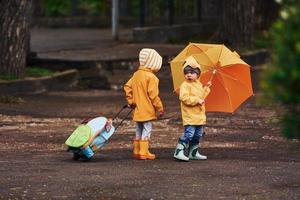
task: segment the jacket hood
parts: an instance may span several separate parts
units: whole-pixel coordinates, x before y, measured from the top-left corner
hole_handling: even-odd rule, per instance
[[[162,65],[162,57],[158,54],[156,50],[148,48],[144,48],[140,51],[139,56],[140,67],[141,66],[145,66],[143,67],[149,68],[154,72],[156,72],[160,70]]]

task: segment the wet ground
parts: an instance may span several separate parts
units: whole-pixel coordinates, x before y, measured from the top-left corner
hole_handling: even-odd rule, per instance
[[[178,99],[172,92],[170,70],[161,70],[158,74],[160,79],[161,95],[166,111],[166,115],[153,123],[153,131],[151,139],[151,150],[158,158],[152,161],[134,160],[131,155],[135,126],[131,119],[126,119],[109,141],[95,156],[94,160],[86,163],[73,161],[70,153],[66,152],[65,140],[84,118],[100,116],[113,117],[125,103],[123,92],[110,90],[79,90],[52,92],[41,94],[21,96],[24,101],[19,104],[8,104],[0,103],[0,199],[96,199],[138,199],[142,200],[159,199],[239,199],[296,200],[300,199],[300,141],[280,138],[278,125],[271,123],[277,121],[274,107],[259,106],[256,102],[259,93],[243,104],[234,114],[208,113],[208,124],[206,134],[201,143],[201,153],[208,156],[207,161],[176,162],[172,157],[178,138],[182,133]],[[128,49],[123,51],[119,44],[109,41],[109,31],[81,30],[32,30],[32,48],[41,58],[86,59],[106,59],[105,55],[136,56],[140,48],[146,44],[131,46],[124,44]],[[162,53],[176,53],[181,47],[172,48],[165,45],[160,48]],[[128,74],[122,74],[117,78],[120,83],[124,82]],[[125,117],[126,109],[117,121]],[[108,47],[111,53],[99,47]],[[121,36],[126,38],[126,30]],[[160,49],[159,45],[152,48]]]
[[[207,161],[178,162],[173,159],[172,155],[178,138],[182,133],[178,101],[167,82],[161,81],[161,95],[166,108],[166,117],[154,122],[152,137],[151,148],[158,158],[152,161],[134,160],[131,156],[131,142],[134,136],[134,123],[127,119],[112,137],[107,145],[97,153],[93,161],[86,163],[73,161],[71,154],[65,151],[64,141],[82,120],[87,117],[102,116],[111,117],[125,104],[123,91],[91,90],[79,90],[64,92],[50,92],[45,94],[22,96],[24,102],[20,104],[0,104],[1,113],[0,118],[0,199],[271,199],[300,199],[300,142],[293,140],[286,140],[278,135],[279,131],[278,127],[268,123],[276,120],[274,109],[256,105],[256,98],[252,97],[234,114],[208,113],[208,125],[206,129],[206,134],[201,143],[201,152],[209,157]],[[126,114],[126,109],[120,119]]]

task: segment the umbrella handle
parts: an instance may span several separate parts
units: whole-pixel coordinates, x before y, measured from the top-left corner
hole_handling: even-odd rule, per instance
[[[216,68],[215,70],[214,68],[211,76],[208,82],[211,82],[214,76],[217,72]]]

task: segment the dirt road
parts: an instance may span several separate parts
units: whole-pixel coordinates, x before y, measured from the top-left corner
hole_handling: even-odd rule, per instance
[[[178,102],[176,97],[166,87],[161,93],[166,109],[166,117],[155,122],[152,137],[152,151],[159,157],[153,161],[143,161],[131,159],[131,141],[134,135],[134,123],[129,120],[125,121],[121,128],[115,133],[108,144],[97,154],[92,162],[86,163],[73,161],[70,154],[66,152],[63,144],[67,137],[83,118],[94,116],[112,116],[124,103],[122,91],[98,91],[94,90],[61,92],[53,92],[41,95],[22,96],[25,102],[21,104],[0,104],[0,199],[154,199],[283,199],[300,199],[300,142],[280,138],[278,128],[270,125],[268,121],[276,120],[273,109],[257,106],[254,97],[245,103],[234,115],[228,114],[208,114],[208,126],[206,130],[207,134],[202,141],[202,153],[208,156],[208,161],[177,162],[171,157],[178,138],[182,132]]]

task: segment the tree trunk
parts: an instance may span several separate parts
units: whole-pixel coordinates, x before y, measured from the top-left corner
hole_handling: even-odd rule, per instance
[[[274,22],[278,17],[279,15],[280,5],[274,0],[257,0],[256,3],[256,11],[255,16],[256,14],[256,20],[255,25],[256,29],[263,30],[268,30]]]
[[[255,22],[255,6],[256,0],[223,0],[223,12],[222,17],[221,24],[218,35],[219,39],[226,44],[235,48],[240,48],[251,47],[254,34]]]
[[[32,4],[31,0],[0,0],[0,39],[0,75],[14,76],[20,78],[24,77],[25,73],[26,61],[26,55],[29,48],[29,40],[30,36],[29,27],[29,21],[31,4]]]

